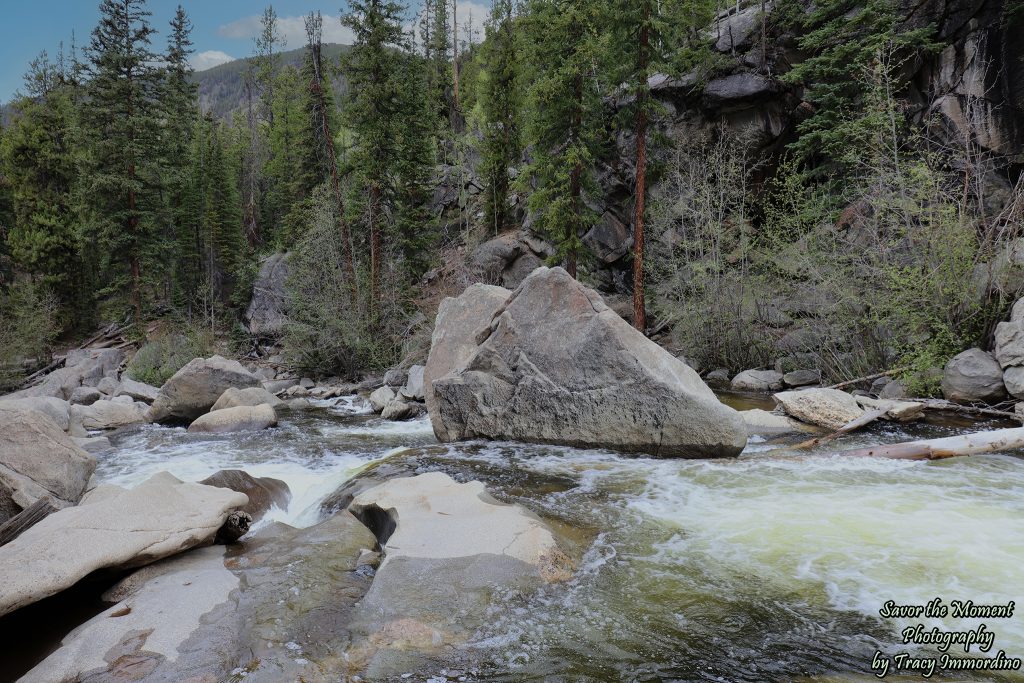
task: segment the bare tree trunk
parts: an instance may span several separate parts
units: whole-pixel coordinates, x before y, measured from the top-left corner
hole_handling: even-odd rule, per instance
[[[458,45],[457,0],[452,0],[453,12],[453,62],[452,66],[453,72],[453,81],[454,107],[456,112],[460,110],[459,93],[459,67],[458,60],[459,52]],[[440,0],[444,2],[448,0]]]
[[[245,204],[243,220],[249,245],[254,247],[261,242],[261,238],[257,216],[258,212],[256,207],[257,185],[256,161],[257,149],[257,127],[255,114],[253,106],[253,98],[251,73],[247,73],[246,78],[247,112],[247,120],[250,136],[250,145],[246,162],[246,184],[247,196]]]
[[[342,242],[344,265],[349,281],[351,299],[354,304],[357,299],[358,291],[350,231],[345,215],[344,199],[341,189],[334,143],[327,115],[327,104],[322,85],[323,80],[321,58],[321,20],[318,11],[315,17],[311,14],[306,23],[306,28],[314,73],[310,87],[315,99],[316,113],[325,150],[332,188],[336,202],[337,219]]]
[[[932,460],[1002,451],[1014,450],[1024,448],[1024,428],[1011,428],[936,439],[876,446],[839,452],[838,456],[849,457],[876,457],[896,459],[923,460]]]
[[[370,267],[370,298],[371,306],[375,306],[378,300],[378,293],[381,255],[381,239],[379,227],[379,216],[380,188],[374,183],[371,187],[369,212],[371,260]]]
[[[633,272],[633,289],[634,327],[643,333],[646,328],[646,316],[644,290],[644,223],[646,191],[647,137],[648,118],[646,109],[648,96],[647,70],[649,59],[649,28],[651,11],[650,0],[645,0],[643,20],[639,35],[638,76],[641,82],[637,98],[637,113],[635,129],[637,148],[636,173],[636,191]]]
[[[574,220],[567,222],[565,229],[565,238],[569,246],[566,255],[566,271],[575,279],[577,275],[577,263],[578,257],[576,243],[579,238],[577,224],[580,214],[582,174],[583,169],[581,163],[577,162],[570,173],[570,194]],[[583,84],[583,75],[579,73],[575,76],[574,91],[575,108],[572,119],[572,136],[576,142],[580,140],[582,132]]]

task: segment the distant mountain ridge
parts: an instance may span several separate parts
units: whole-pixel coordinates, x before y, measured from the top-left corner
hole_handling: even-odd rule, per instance
[[[215,118],[228,118],[236,111],[242,110],[245,105],[245,72],[251,56],[238,59],[195,73],[192,78],[199,85],[199,101],[202,112],[211,112]],[[346,88],[346,82],[338,67],[341,55],[348,50],[350,46],[326,42],[322,47],[322,56],[327,72],[330,76],[335,98],[340,98]],[[280,53],[280,64],[301,67],[306,50],[306,46],[296,49]]]
[[[217,118],[228,118],[236,111],[242,110],[245,105],[245,88],[244,77],[247,66],[251,57],[244,57],[193,74],[193,80],[199,85],[199,101],[202,112],[210,112]],[[346,89],[346,82],[339,69],[340,58],[350,47],[346,45],[325,42],[322,46],[322,56],[327,72],[330,76],[335,98],[339,100]],[[280,53],[280,64],[301,67],[306,47]],[[3,102],[0,106],[0,126],[8,125],[13,111],[11,102]]]

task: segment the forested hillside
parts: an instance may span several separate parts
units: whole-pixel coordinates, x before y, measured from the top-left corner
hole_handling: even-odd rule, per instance
[[[342,20],[356,37],[352,47],[321,44],[322,17],[308,15],[306,48],[283,53],[274,10],[267,8],[253,56],[196,75],[189,68],[191,22],[181,8],[170,26],[153,26],[144,0],[102,0],[100,21],[84,49],[35,59],[0,139],[0,364],[9,387],[47,360],[54,345],[87,335],[105,322],[130,323],[139,342],[154,328],[177,344],[186,339],[197,355],[217,342],[242,355],[280,354],[290,366],[312,374],[356,376],[423,354],[438,301],[477,280],[514,287],[538,264],[557,264],[605,294],[624,318],[704,372],[752,368],[799,369],[838,380],[892,369],[920,394],[938,389],[937,367],[970,346],[988,347],[993,328],[1024,289],[1024,44],[1024,4],[1019,0],[932,0],[912,5],[896,0],[758,0],[724,4],[718,0],[496,0],[480,44],[455,27],[448,0],[428,0],[415,12],[393,0],[351,0]]]

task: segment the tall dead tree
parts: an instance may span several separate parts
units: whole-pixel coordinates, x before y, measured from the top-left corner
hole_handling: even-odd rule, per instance
[[[313,121],[317,139],[318,153],[325,161],[331,181],[332,190],[335,196],[337,220],[342,243],[344,265],[349,281],[350,291],[353,303],[357,300],[358,288],[354,264],[351,236],[345,213],[344,201],[337,164],[337,157],[330,125],[328,104],[323,85],[323,67],[321,54],[322,36],[322,17],[319,11],[309,14],[305,19],[305,25],[312,72],[309,87],[311,95]]]

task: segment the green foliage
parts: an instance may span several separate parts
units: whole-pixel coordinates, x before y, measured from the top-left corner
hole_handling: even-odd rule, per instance
[[[590,0],[571,0],[564,2],[549,0],[531,0],[527,5],[524,30],[532,80],[528,93],[527,139],[533,150],[533,162],[529,169],[538,186],[530,198],[530,207],[537,212],[537,227],[557,245],[557,257],[575,270],[577,255],[582,247],[581,236],[593,223],[597,216],[582,202],[585,186],[593,187],[592,170],[602,142],[602,102],[594,71],[601,52],[599,27],[601,18],[598,5]]]
[[[50,348],[60,329],[58,318],[59,303],[45,285],[23,278],[13,283],[4,291],[0,293],[0,391],[14,390],[32,369],[49,361]]]
[[[778,11],[799,34],[798,45],[809,56],[781,77],[784,82],[805,87],[804,97],[813,107],[813,113],[798,125],[799,138],[789,146],[807,165],[818,167],[818,173],[849,170],[844,157],[862,135],[864,100],[869,88],[865,75],[883,62],[892,80],[892,93],[900,92],[911,70],[902,68],[912,60],[939,47],[932,39],[933,27],[909,29],[903,27],[899,8],[895,0],[827,0],[815,3],[808,11],[801,0],[784,0]]]
[[[372,303],[364,298],[354,302],[350,296],[349,281],[343,265],[341,240],[336,227],[335,204],[328,190],[321,187],[309,201],[310,223],[289,258],[290,275],[286,285],[289,301],[289,318],[284,339],[285,353],[290,365],[313,374],[334,375],[356,378],[363,370],[388,368],[398,361],[407,318],[404,307],[405,288],[400,274],[389,268],[382,276],[379,301]],[[359,271],[361,289],[366,290],[368,272]]]
[[[519,161],[521,152],[520,131],[520,99],[516,44],[511,0],[498,0],[493,6],[490,20],[487,25],[483,57],[486,67],[486,78],[482,79],[482,111],[484,118],[483,160],[481,170],[485,185],[486,224],[497,234],[509,227],[510,220],[508,204],[511,181],[509,171]]]
[[[169,332],[158,338],[143,344],[129,362],[126,368],[127,375],[134,380],[160,387],[183,366],[195,358],[209,356],[214,350],[212,333],[205,327],[184,325],[178,330]]]
[[[79,226],[82,219],[82,209],[77,192],[80,151],[79,128],[73,86],[64,74],[55,74],[44,53],[35,63],[26,79],[35,86],[29,88],[33,95],[21,98],[15,105],[16,117],[0,143],[0,173],[5,177],[11,192],[14,215],[7,237],[7,245],[13,259],[23,271],[40,277],[59,299],[67,316],[63,323],[70,328],[80,328],[91,322],[87,268],[83,262]]]

